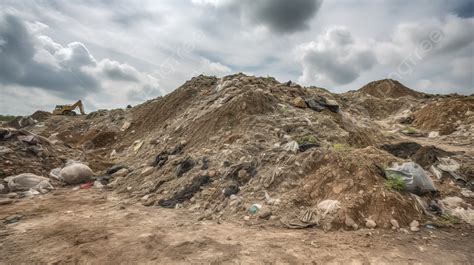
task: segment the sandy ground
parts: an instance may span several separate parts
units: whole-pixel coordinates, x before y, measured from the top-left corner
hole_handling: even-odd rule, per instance
[[[113,192],[98,191],[94,189],[73,191],[69,188],[62,188],[46,195],[33,198],[20,199],[12,204],[0,206],[0,220],[18,213],[23,216],[18,222],[4,225],[0,230],[0,264],[74,263],[103,264],[157,263],[168,264],[193,263],[289,263],[343,264],[391,264],[395,263],[458,264],[472,264],[474,257],[474,240],[473,229],[468,226],[456,228],[430,230],[425,228],[420,232],[407,234],[402,232],[380,229],[373,230],[361,229],[357,231],[337,231],[325,232],[315,228],[300,230],[292,230],[276,227],[248,225],[245,221],[239,222],[207,220],[199,221],[200,214],[184,209],[173,210],[160,208],[146,207],[132,200],[122,199]]]

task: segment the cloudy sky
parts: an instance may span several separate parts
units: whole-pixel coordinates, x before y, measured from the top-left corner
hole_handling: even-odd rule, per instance
[[[51,110],[56,104],[71,103],[82,98],[88,111],[104,108],[115,108],[138,103],[170,92],[193,76],[200,74],[222,76],[237,72],[263,76],[273,76],[282,81],[292,80],[303,85],[325,87],[335,92],[357,89],[370,81],[387,78],[397,79],[411,88],[431,93],[474,93],[474,0],[217,0],[151,0],[135,1],[117,0],[0,0],[0,114],[28,114],[38,109]]]

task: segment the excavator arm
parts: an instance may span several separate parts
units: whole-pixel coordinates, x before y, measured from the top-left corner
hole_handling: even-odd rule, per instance
[[[83,105],[81,100],[77,101],[74,105],[73,103],[71,110],[74,110],[75,108],[79,108],[81,114],[84,115],[85,115],[84,108],[83,110]]]

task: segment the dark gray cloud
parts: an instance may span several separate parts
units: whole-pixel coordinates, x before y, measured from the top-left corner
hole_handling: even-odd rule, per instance
[[[451,3],[454,7],[453,9],[454,13],[460,17],[465,18],[469,18],[474,17],[474,1],[470,0],[456,0],[451,2]]]
[[[262,0],[258,1],[247,1],[244,11],[249,12],[252,20],[259,24],[267,25],[270,30],[279,33],[289,33],[309,29],[309,22],[317,13],[322,3],[322,0],[294,0],[290,1],[286,0]]]
[[[83,66],[95,65],[95,61],[86,48],[81,43],[71,43],[67,48],[57,51],[56,55],[56,60],[51,60],[51,63],[47,63],[43,60],[38,61],[38,40],[35,36],[31,34],[26,24],[19,18],[11,14],[6,14],[0,17],[0,39],[2,39],[0,50],[0,83],[5,85],[12,84],[30,87],[35,87],[40,88],[64,95],[69,98],[83,95],[89,92],[98,90],[100,87],[99,82],[90,74],[82,70]],[[53,55],[44,50],[42,55],[47,55],[52,59]]]
[[[240,20],[242,18],[253,25],[262,25],[266,27],[271,31],[275,33],[286,34],[310,29],[309,23],[317,14],[322,4],[323,0],[261,0],[257,1],[251,0],[232,0],[216,1],[196,0],[192,2],[201,4],[205,4],[209,5],[213,3],[215,6],[209,9],[208,13],[199,23],[210,25],[209,30],[215,32],[219,32],[219,27],[210,23],[219,20],[217,25],[222,24],[228,25],[233,24],[232,20]]]

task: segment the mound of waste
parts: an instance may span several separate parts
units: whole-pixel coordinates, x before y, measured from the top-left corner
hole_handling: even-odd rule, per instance
[[[200,212],[203,219],[233,218],[255,223],[265,222],[290,228],[320,227],[327,229],[342,227],[349,229],[401,226],[408,226],[415,220],[421,221],[444,214],[445,208],[442,201],[448,181],[455,181],[459,177],[465,181],[454,184],[467,191],[472,188],[466,165],[472,162],[472,157],[465,156],[458,158],[454,153],[430,146],[402,141],[396,136],[386,133],[374,117],[391,117],[403,110],[422,109],[431,99],[396,82],[383,81],[368,85],[360,92],[333,94],[324,89],[314,87],[304,88],[292,82],[281,83],[274,79],[237,74],[220,78],[205,76],[195,77],[168,95],[151,100],[132,108],[93,112],[86,116],[67,117],[42,115],[45,119],[25,127],[34,135],[54,142],[51,146],[57,160],[44,165],[44,170],[28,172],[51,177],[64,184],[94,183],[95,187],[111,189],[138,199],[146,206],[173,208],[185,207],[192,211]],[[79,179],[68,180],[67,168],[71,160],[88,162],[90,172],[76,165],[78,171],[87,173]],[[9,141],[8,146],[24,144],[21,140]],[[71,155],[63,156],[64,147],[71,150]],[[23,173],[15,169],[5,176]],[[404,97],[403,102],[396,101],[398,97]],[[381,107],[373,107],[373,101]]]

